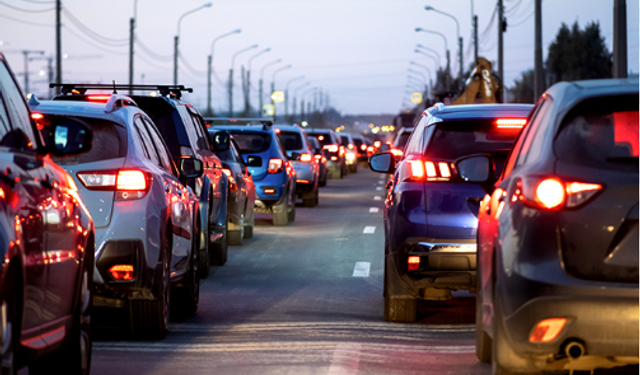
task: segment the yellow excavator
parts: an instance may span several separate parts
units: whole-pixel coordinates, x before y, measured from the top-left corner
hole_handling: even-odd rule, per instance
[[[487,60],[479,56],[477,65],[466,82],[466,89],[451,105],[482,103],[497,103],[496,96],[499,86],[492,76],[492,64]]]

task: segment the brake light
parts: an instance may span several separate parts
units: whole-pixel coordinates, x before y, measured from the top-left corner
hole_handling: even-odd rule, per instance
[[[276,128],[275,131],[276,134],[280,134],[281,130],[278,128]]]
[[[418,269],[420,264],[420,257],[418,256],[409,256],[407,262],[407,267],[409,271],[414,271]]]
[[[320,161],[322,157],[322,155],[315,155],[315,159],[318,161]]]
[[[307,153],[303,153],[302,155],[301,153],[300,160],[302,162],[311,162],[312,160],[313,159],[311,154]]]
[[[35,120],[39,120],[45,118],[43,117],[45,116],[40,113],[32,113],[31,116],[32,119]]]
[[[426,161],[425,164],[425,168],[427,173],[427,177],[432,178],[433,178],[437,177],[437,173],[436,171],[435,164],[431,161]]]
[[[323,148],[332,153],[338,152],[338,148],[339,149],[337,145],[332,144],[330,145],[325,145]]]
[[[600,184],[579,182],[566,182],[554,177],[544,178],[534,178],[526,178],[522,181],[518,181],[517,187],[511,199],[512,204],[520,199],[527,205],[532,207],[553,210],[558,210],[564,208],[575,208],[585,203],[593,198],[604,186]]]
[[[226,168],[223,168],[222,170],[224,174],[228,177],[230,190],[232,191],[236,191],[238,188],[237,184],[235,182],[235,178],[234,180],[233,174],[231,170]]]
[[[372,146],[368,146],[367,148],[367,152],[369,153],[373,153],[374,151],[374,147]]]
[[[344,156],[345,152],[345,150],[344,146],[341,145],[339,148],[339,154],[340,156]]]
[[[120,191],[142,191],[147,189],[146,180],[146,176],[142,171],[136,170],[122,170],[118,172],[116,180],[116,189]]]
[[[520,129],[526,125],[526,119],[499,119],[494,123],[496,124],[498,128],[509,129]]]
[[[118,171],[108,171],[86,172],[81,172],[77,174],[78,178],[87,189],[94,190],[103,190],[116,191],[115,201],[139,199],[145,196],[150,187],[150,177],[144,172],[140,170],[120,170]]]
[[[107,102],[110,98],[112,96],[108,95],[91,95],[86,98],[90,101]]]
[[[354,145],[353,144],[349,144],[348,147],[350,149],[354,149]]]
[[[416,179],[420,179],[424,177],[425,174],[424,165],[421,160],[409,160],[408,162],[410,166],[411,172],[411,177]]]
[[[402,150],[393,148],[389,151],[396,157],[401,157],[405,154],[404,153]]]
[[[425,161],[420,159],[406,160],[409,165],[410,169],[409,177],[404,179],[404,181],[424,182],[426,177],[426,181],[450,181],[452,174],[449,164],[445,162],[441,162]]]
[[[129,264],[123,264],[119,265],[115,265],[109,268],[109,272],[114,279],[120,281],[129,281],[133,280],[134,266]]]
[[[562,318],[549,318],[541,321],[535,326],[530,335],[529,340],[531,342],[550,342],[557,338],[560,333],[565,325],[568,319]]]
[[[360,147],[360,148],[362,151],[366,151],[367,150],[367,146],[364,144],[363,143]]]
[[[323,141],[325,139],[323,135],[319,135],[317,139],[320,141]]]
[[[374,141],[374,144],[375,148],[379,148],[381,146],[381,142],[379,141]]]
[[[445,178],[449,178],[451,177],[451,173],[448,164],[444,162],[440,162],[439,161],[438,166],[440,173],[440,175]]]
[[[277,173],[282,172],[283,168],[283,160],[278,158],[271,158],[268,163],[268,167],[267,169],[268,173]]]
[[[330,159],[332,161],[337,161],[338,159],[339,158],[335,156],[331,156]]]

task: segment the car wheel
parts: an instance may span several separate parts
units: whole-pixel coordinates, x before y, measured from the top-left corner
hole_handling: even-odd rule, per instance
[[[288,199],[286,199],[279,204],[273,206],[272,210],[273,226],[286,226],[288,223]]]
[[[225,224],[223,228],[223,237],[219,240],[220,242],[212,244],[212,249],[210,261],[211,265],[221,266],[225,264],[227,260],[228,248],[228,236],[227,225]]]
[[[492,353],[492,339],[485,331],[482,318],[483,317],[482,310],[482,288],[479,270],[476,273],[476,286],[477,290],[476,295],[476,314],[475,319],[476,333],[476,355],[480,362],[488,364],[491,363]]]
[[[494,294],[494,313],[492,325],[493,329],[492,352],[491,362],[493,375],[519,375],[536,374],[539,372],[533,369],[532,363],[519,356],[513,349],[507,338],[501,313],[502,309],[500,305],[499,300]]]
[[[409,323],[414,322],[417,318],[417,304],[418,300],[414,298],[396,298],[389,296],[385,296],[384,316],[385,320],[391,322],[400,322]]]
[[[177,288],[174,290],[172,307],[175,309],[177,314],[187,317],[194,315],[198,309],[199,301],[200,278],[199,276],[200,252],[197,245],[194,242],[192,247],[190,264],[186,282],[185,282],[183,287]]]
[[[244,237],[245,239],[249,239],[253,237],[253,233],[255,224],[254,212],[251,212],[251,217],[249,221],[245,222]]]
[[[228,234],[228,241],[229,245],[236,246],[240,246],[243,244],[244,232],[245,222],[244,218],[244,214],[240,214],[240,222],[239,224],[240,230],[234,231],[229,231]]]
[[[160,339],[164,338],[168,332],[169,318],[171,302],[171,290],[169,278],[170,272],[170,257],[169,240],[168,238],[162,243],[161,276],[158,285],[157,297],[153,300],[132,300],[130,303],[130,329],[133,336],[137,338]]]

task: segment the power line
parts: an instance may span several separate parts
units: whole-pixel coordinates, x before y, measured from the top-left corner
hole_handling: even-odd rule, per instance
[[[24,9],[10,5],[2,1],[0,1],[0,5],[1,4],[9,8],[19,11],[27,13],[42,13],[52,11],[56,9],[54,8],[38,10],[34,10]]]
[[[128,53],[109,50],[106,49],[102,46],[97,45],[81,36],[71,29],[70,28],[66,28],[66,32],[67,31],[82,41],[102,51],[114,54],[121,55],[128,55]]]
[[[56,2],[54,1],[45,1],[27,0],[21,0],[23,1],[36,4],[53,4]]]
[[[85,25],[77,18],[67,9],[63,7],[62,11],[72,23],[82,31],[89,35],[86,35],[101,43],[113,46],[121,46],[128,45],[129,38],[117,39],[106,37],[92,30],[92,29]]]
[[[50,24],[46,24],[38,23],[27,21],[22,20],[15,18],[2,14],[0,14],[0,17],[15,21],[16,22],[17,22],[34,26],[45,27],[53,27],[56,25]]]
[[[162,55],[155,52],[149,47],[145,44],[136,35],[135,40],[136,44],[141,47],[142,50],[146,52],[149,56],[159,60],[166,61],[172,61],[174,56],[170,55]]]

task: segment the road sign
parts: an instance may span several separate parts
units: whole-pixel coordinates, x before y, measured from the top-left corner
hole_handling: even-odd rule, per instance
[[[275,103],[280,103],[284,101],[284,93],[281,91],[276,91],[272,93],[271,98]]]
[[[418,104],[422,103],[423,99],[423,97],[421,93],[419,92],[413,92],[411,95],[411,102],[414,104]]]
[[[274,116],[275,112],[275,106],[271,104],[266,104],[264,105],[263,106],[263,116],[266,117],[270,117]]]

